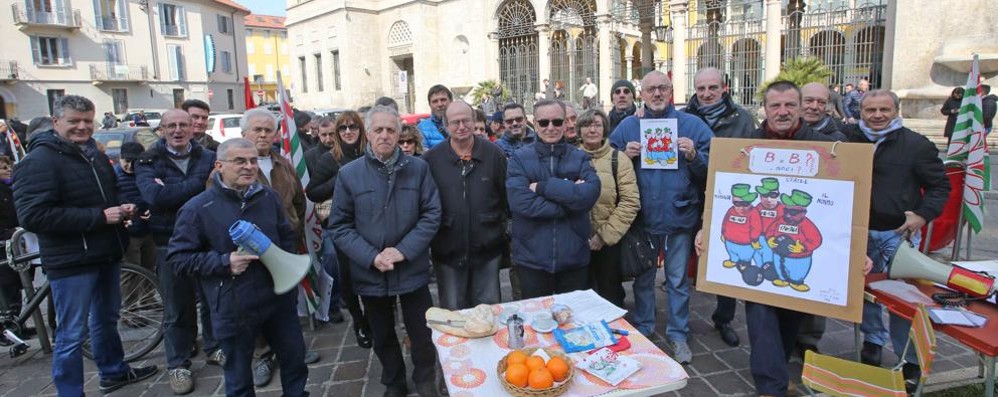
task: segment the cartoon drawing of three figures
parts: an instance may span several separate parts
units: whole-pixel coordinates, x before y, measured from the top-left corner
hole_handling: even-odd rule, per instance
[[[647,138],[647,154],[645,160],[648,165],[659,163],[662,165],[670,165],[674,163],[678,160],[675,147],[673,147],[674,137],[672,130],[669,128],[662,128],[660,127],[653,130],[649,128],[644,131]]]
[[[811,269],[813,252],[823,243],[820,231],[807,216],[807,207],[812,203],[812,195],[794,188],[790,194],[780,194],[779,180],[775,178],[763,178],[753,193],[749,184],[739,183],[732,185],[731,192],[732,207],[726,212],[722,225],[721,237],[729,256],[723,263],[724,268],[736,268],[742,272],[743,281],[748,285],[756,286],[767,280],[777,287],[789,287],[800,292],[807,292],[811,288],[804,282]],[[760,203],[753,207],[753,203],[758,196]]]

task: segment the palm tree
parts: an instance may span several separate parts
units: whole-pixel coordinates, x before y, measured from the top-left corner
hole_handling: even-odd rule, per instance
[[[821,59],[810,57],[799,58],[791,59],[785,62],[780,72],[774,79],[767,81],[760,86],[756,94],[758,99],[762,99],[768,85],[776,81],[787,81],[795,83],[799,88],[806,84],[814,82],[828,83],[828,79],[834,75],[833,71],[825,65]]]
[[[472,103],[473,106],[478,106],[483,100],[485,95],[492,95],[496,86],[501,86],[500,82],[496,80],[486,80],[478,83],[471,93],[473,102]],[[498,104],[503,104],[509,96],[509,92],[506,87],[502,87],[502,98],[491,98]]]

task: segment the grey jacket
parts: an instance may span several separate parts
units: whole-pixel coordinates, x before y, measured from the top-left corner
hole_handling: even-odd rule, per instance
[[[441,207],[438,189],[425,161],[399,153],[398,161],[390,168],[369,154],[344,166],[339,172],[334,190],[333,204],[328,222],[336,247],[348,257],[354,291],[360,296],[392,296],[408,293],[429,284],[429,245],[438,230],[441,220]],[[406,260],[396,263],[393,271],[382,272],[373,266],[375,257],[384,249],[393,246],[402,253]]]

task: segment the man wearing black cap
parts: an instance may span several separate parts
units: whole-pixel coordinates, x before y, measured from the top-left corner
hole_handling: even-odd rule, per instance
[[[619,80],[613,84],[611,91],[611,99],[613,108],[608,115],[609,119],[609,127],[608,131],[612,132],[622,119],[634,114],[636,110],[635,101],[635,87],[629,80]]]

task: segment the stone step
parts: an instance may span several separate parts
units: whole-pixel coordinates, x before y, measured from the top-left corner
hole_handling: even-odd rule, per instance
[[[941,151],[946,151],[947,140],[944,134],[946,120],[942,119],[904,119],[904,126],[929,138]],[[988,138],[989,153],[995,154],[998,149],[998,138],[992,137]]]

